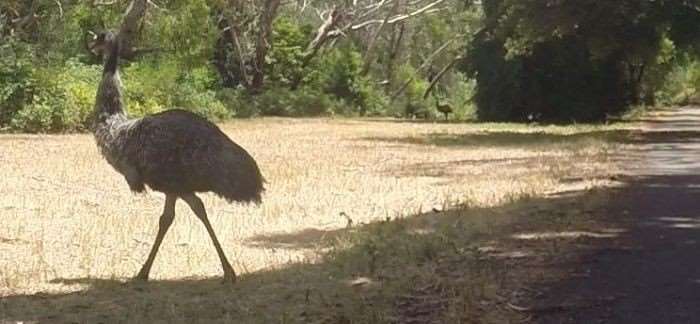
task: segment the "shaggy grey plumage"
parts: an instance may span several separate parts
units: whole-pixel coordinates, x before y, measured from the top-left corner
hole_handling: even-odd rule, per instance
[[[448,103],[440,103],[440,102],[436,97],[435,100],[436,109],[440,112],[444,114],[446,120],[448,119],[448,115],[453,112],[452,106]]]
[[[210,224],[202,203],[195,193],[211,191],[231,202],[260,203],[264,180],[255,160],[242,148],[227,137],[216,125],[197,115],[183,110],[171,110],[137,119],[128,119],[123,106],[118,68],[119,51],[119,39],[111,33],[104,33],[97,37],[92,48],[106,56],[102,80],[99,86],[95,105],[93,130],[97,144],[108,163],[124,176],[131,190],[137,192],[143,192],[146,186],[166,194],[165,208],[160,220],[159,230],[153,247],[137,278],[147,281],[151,266],[161,242],[174,217],[174,205],[178,198],[184,199],[203,223],[208,231],[222,263],[225,279],[235,281],[235,273],[227,260]]]

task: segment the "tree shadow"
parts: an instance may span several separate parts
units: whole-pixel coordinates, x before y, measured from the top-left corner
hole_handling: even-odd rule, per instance
[[[472,208],[456,207],[443,211],[432,211],[341,229],[307,229],[294,233],[272,234],[251,239],[247,244],[270,248],[281,247],[292,249],[319,248],[323,256],[316,262],[296,262],[280,268],[241,275],[234,286],[222,284],[219,278],[187,278],[136,283],[124,278],[57,278],[51,281],[48,290],[61,288],[70,292],[6,295],[0,301],[0,322],[236,322],[240,323],[305,322],[402,322],[401,318],[421,307],[427,307],[426,316],[440,316],[449,303],[495,298],[491,289],[501,282],[507,267],[498,264],[527,251],[500,249],[482,253],[478,249],[500,239],[509,240],[512,234],[532,227],[533,218],[550,217],[566,210],[591,193],[582,190],[571,195],[524,199],[494,208]],[[436,280],[436,273],[443,273],[456,279],[446,281]],[[439,307],[420,304],[432,300],[438,300],[445,304]],[[428,295],[420,298],[401,297],[417,291]],[[466,292],[478,292],[478,296],[460,296]],[[425,293],[426,287],[434,284],[440,286]],[[358,278],[368,278],[367,282],[356,283]],[[494,253],[493,257],[484,257],[485,253]],[[478,310],[470,309],[472,315]]]
[[[457,303],[469,299],[494,302],[493,308],[480,310],[479,316],[496,313],[506,316],[518,315],[495,304],[500,297],[523,287],[524,278],[543,271],[542,266],[533,266],[533,262],[579,270],[580,263],[570,263],[572,256],[558,254],[562,249],[552,250],[552,242],[574,242],[579,245],[588,240],[625,240],[635,224],[630,209],[639,202],[630,198],[626,203],[604,204],[608,199],[619,200],[632,187],[669,202],[654,209],[657,217],[640,225],[652,233],[674,237],[674,244],[688,247],[686,260],[691,260],[690,251],[695,251],[700,227],[700,216],[675,214],[679,207],[670,196],[682,189],[687,204],[700,194],[700,177],[666,176],[630,177],[619,178],[622,186],[591,191],[583,190],[559,193],[539,198],[526,198],[493,208],[455,208],[444,211],[433,211],[341,229],[307,229],[293,233],[272,234],[251,239],[249,244],[265,247],[281,247],[293,249],[314,248],[327,251],[317,263],[293,263],[281,268],[245,274],[232,286],[222,284],[219,278],[187,278],[136,283],[120,278],[57,278],[50,282],[75,291],[69,292],[4,296],[0,301],[0,322],[232,322],[245,323],[294,322],[394,322],[415,305],[419,299],[404,302],[400,297],[422,288],[411,283],[436,280],[445,286],[419,300],[438,300],[448,303]],[[616,248],[593,250],[574,259],[594,262],[636,253]],[[581,287],[568,281],[538,282],[560,292],[560,300],[575,299]],[[641,278],[650,273],[633,267],[640,262],[635,256],[631,263],[624,266],[628,274]],[[476,296],[453,295],[457,292],[481,291],[483,286],[498,290]],[[675,273],[681,282],[700,278],[688,271]],[[369,284],[354,284],[355,278],[369,278]],[[420,276],[417,268],[431,269],[430,275]],[[375,313],[379,304],[389,308],[387,313]],[[448,276],[449,280],[443,282],[435,276]],[[590,222],[604,217],[607,223]],[[526,271],[528,275],[512,275],[518,271]],[[442,307],[430,316],[440,316]],[[552,302],[540,300],[543,305]]]
[[[624,229],[617,238],[604,243],[587,241],[581,243],[589,247],[579,250],[576,261],[567,264],[555,263],[550,268],[565,267],[573,274],[539,281],[535,284],[542,288],[539,297],[531,296],[525,303],[530,304],[526,311],[536,317],[538,323],[587,323],[604,321],[614,323],[694,323],[700,321],[700,259],[696,256],[700,244],[700,199],[700,137],[700,124],[678,119],[679,113],[673,118],[652,125],[651,129],[637,134],[629,143],[633,144],[632,152],[624,154],[645,163],[621,179],[627,188],[614,193],[603,217],[611,226]]]
[[[415,136],[377,137],[367,137],[358,139],[364,141],[375,141],[406,144],[435,146],[442,147],[475,147],[516,148],[529,147],[541,145],[562,144],[570,144],[574,145],[583,141],[596,140],[600,140],[614,142],[622,142],[627,141],[632,131],[626,130],[602,130],[598,131],[592,131],[569,134],[554,134],[543,131],[535,132],[507,131],[491,131],[479,133],[462,134],[436,133],[426,134]]]
[[[348,323],[355,322],[402,322],[417,309],[425,316],[438,316],[447,309],[464,310],[465,318],[479,318],[493,313],[504,314],[493,322],[507,322],[512,310],[502,311],[504,292],[520,292],[524,285],[537,285],[548,291],[546,295],[527,300],[507,294],[506,301],[523,301],[548,306],[569,302],[577,308],[558,307],[555,314],[536,311],[553,309],[533,307],[526,315],[535,313],[542,322],[559,323],[571,318],[586,319],[601,313],[600,306],[615,305],[615,312],[630,322],[677,322],[700,312],[700,298],[672,298],[695,296],[700,278],[700,260],[697,255],[700,215],[696,213],[700,191],[700,176],[686,174],[668,175],[643,174],[621,177],[619,187],[594,190],[578,190],[536,198],[526,198],[492,208],[466,208],[458,206],[444,211],[433,211],[342,229],[307,229],[294,233],[271,234],[254,238],[248,243],[258,246],[298,249],[314,247],[326,252],[315,262],[297,262],[278,268],[241,275],[236,286],[222,285],[219,278],[186,278],[137,283],[121,278],[56,278],[43,294],[5,294],[0,300],[0,322],[235,322],[239,323],[306,322]],[[525,142],[568,142],[572,139],[602,138],[646,145],[693,142],[700,134],[694,131],[676,132],[669,131],[635,134],[634,140],[624,139],[631,134],[627,130],[574,135],[522,134],[505,132],[490,134],[428,137],[417,145],[433,140],[442,145],[519,145]],[[554,268],[586,274],[581,278],[534,275]],[[590,247],[578,252],[561,249],[561,242]],[[623,292],[618,300],[600,299],[600,293],[609,291]],[[614,240],[615,245],[601,244],[600,240]],[[627,304],[614,304],[633,295]],[[685,150],[686,158],[694,155],[694,150]],[[464,160],[457,163],[482,163],[477,161]],[[647,307],[661,302],[665,307]],[[675,304],[663,304],[663,300],[673,300]],[[50,292],[53,288],[72,291]]]
[[[246,244],[254,247],[273,248],[296,249],[311,249],[326,246],[333,242],[343,235],[345,235],[349,232],[350,228],[344,228],[331,230],[311,228],[308,228],[297,232],[291,233],[263,234],[255,236],[247,240]]]
[[[589,323],[603,321],[613,323],[693,323],[700,319],[700,271],[700,260],[696,257],[700,245],[700,214],[696,213],[700,205],[697,199],[700,194],[700,175],[679,174],[675,175],[654,175],[625,178],[627,189],[614,192],[603,216],[609,227],[621,229],[617,236],[603,242],[590,238],[581,240],[576,257],[568,262],[554,262],[543,267],[539,271],[550,272],[554,269],[564,269],[567,275],[559,277],[551,276],[530,284],[540,292],[538,296],[531,295],[522,302],[538,323]]]

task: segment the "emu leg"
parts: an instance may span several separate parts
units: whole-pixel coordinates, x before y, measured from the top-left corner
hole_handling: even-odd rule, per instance
[[[227,259],[211,225],[208,219],[205,208],[201,200],[195,194],[187,194],[180,197],[185,200],[196,215],[203,223],[207,230],[215,248],[220,259],[224,274],[224,281],[235,282],[236,278],[236,275],[232,267]]]
[[[173,221],[175,214],[175,204],[178,197],[174,195],[166,194],[166,198],[163,213],[159,221],[159,227],[157,235],[148,257],[135,279],[145,281],[147,281],[149,276],[150,270],[156,255],[164,237]]]

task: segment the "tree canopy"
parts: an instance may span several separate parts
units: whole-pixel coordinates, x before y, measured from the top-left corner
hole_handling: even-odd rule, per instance
[[[571,0],[330,0],[151,0],[146,15],[136,30],[123,67],[128,111],[137,116],[179,105],[215,119],[261,115],[297,116],[337,114],[348,115],[381,115],[401,117],[435,117],[438,105],[448,103],[454,108],[455,118],[512,121],[597,121],[622,113],[634,105],[684,101],[694,95],[700,82],[697,60],[700,25],[700,2],[688,0],[625,0],[619,1]],[[0,2],[0,128],[34,131],[68,131],[84,129],[91,111],[101,60],[85,49],[91,33],[117,27],[131,1],[123,0],[11,0]]]
[[[687,54],[696,52],[700,33],[700,12],[697,1],[624,0],[620,1],[570,0],[530,1],[512,0],[483,0],[485,25],[471,45],[464,69],[477,79],[478,87],[476,97],[479,117],[488,120],[524,120],[533,115],[554,121],[600,120],[609,115],[618,114],[632,105],[640,104],[642,100],[652,104],[662,80],[667,74],[669,60],[678,59]]]

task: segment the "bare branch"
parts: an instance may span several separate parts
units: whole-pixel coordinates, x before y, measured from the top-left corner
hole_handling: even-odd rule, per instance
[[[116,4],[119,1],[117,0],[106,1],[104,0],[96,0],[92,2],[93,6],[107,6]]]
[[[463,57],[462,56],[458,56],[455,58],[438,73],[424,93],[423,99],[427,99],[433,89],[441,78],[460,61]]]
[[[365,75],[369,72],[373,59],[373,53],[376,42],[381,34],[384,30],[391,16],[396,13],[401,3],[401,0],[395,0],[394,4],[390,12],[386,16],[377,30],[370,42],[365,53],[365,63],[361,71],[361,75]]]
[[[453,43],[456,38],[461,36],[458,35],[457,37],[451,39],[446,42],[426,58],[422,64],[416,70],[417,73],[422,70],[432,63],[433,60],[444,50],[452,43]],[[393,102],[408,86],[415,79],[415,75],[404,82],[400,88],[395,91],[390,98],[390,102]]]
[[[241,24],[238,24],[230,18],[226,17],[222,17],[222,20],[219,25],[220,28],[225,35],[227,39],[233,46],[233,51],[237,58],[241,75],[240,81],[242,85],[246,88],[250,87],[250,80],[247,72],[245,54],[244,56],[243,49],[241,43],[241,33],[240,28]]]
[[[133,44],[136,38],[136,35],[139,29],[140,24],[146,13],[148,6],[148,0],[134,0],[128,6],[119,31],[119,37],[122,49],[120,55],[127,58],[133,57]]]
[[[386,23],[391,24],[417,16],[422,14],[426,14],[436,12],[442,9],[431,9],[445,0],[437,0],[417,10],[410,13],[396,16],[389,19]],[[355,24],[349,28],[353,30],[357,30],[368,26],[374,24],[379,24],[383,23],[383,20],[377,19],[373,19],[364,22]]]
[[[307,65],[310,61],[327,42],[329,40],[341,34],[333,32],[342,19],[342,14],[338,8],[334,7],[328,14],[323,23],[318,29],[315,37],[308,45],[303,58],[303,66]]]
[[[269,40],[272,34],[272,24],[277,14],[278,9],[280,5],[280,0],[266,0],[260,16],[260,22],[258,35],[256,40],[255,57],[253,68],[253,77],[251,85],[252,86],[251,91],[257,91],[262,87],[264,79],[264,70],[265,58],[270,47]]]
[[[61,3],[60,0],[55,0],[53,1],[57,4],[59,11],[59,15],[62,19],[63,17],[63,8]]]

